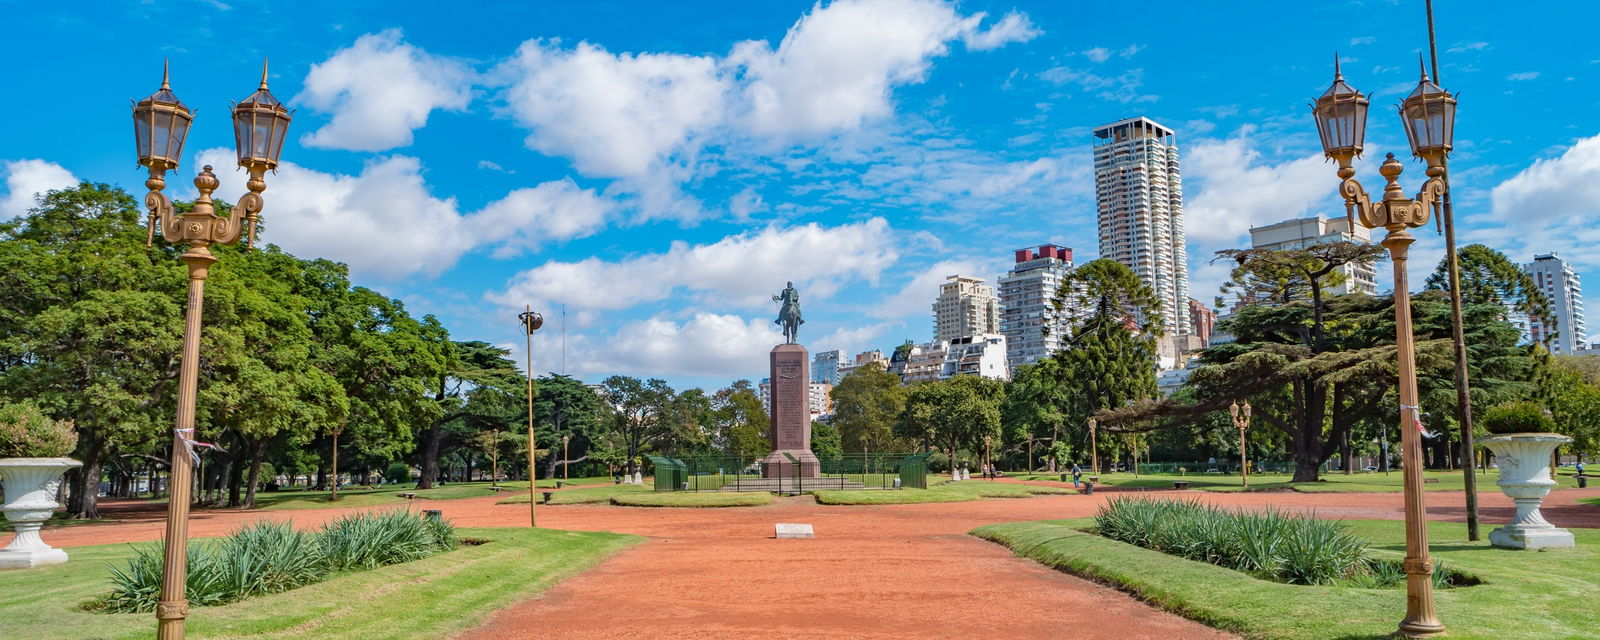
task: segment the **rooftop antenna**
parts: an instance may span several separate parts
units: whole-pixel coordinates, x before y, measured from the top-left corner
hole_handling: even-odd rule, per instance
[[[563,303],[561,310],[561,316],[562,320],[561,324],[562,348],[561,370],[562,376],[567,374],[566,356],[567,352],[566,331],[566,317],[565,306]]]

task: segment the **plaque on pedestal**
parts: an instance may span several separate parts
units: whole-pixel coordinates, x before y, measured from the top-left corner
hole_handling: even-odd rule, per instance
[[[811,425],[809,395],[809,354],[804,347],[791,343],[776,346],[770,353],[770,421],[774,451],[764,459],[764,476],[770,478],[814,478],[820,476],[820,462],[810,448]]]

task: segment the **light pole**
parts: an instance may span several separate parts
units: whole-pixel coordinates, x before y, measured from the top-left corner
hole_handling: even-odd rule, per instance
[[[491,445],[490,449],[492,470],[491,471],[491,486],[498,486],[498,428],[491,430]]]
[[[527,383],[528,441],[530,527],[537,527],[535,510],[536,460],[536,443],[534,427],[534,385],[532,371],[532,360],[531,339],[534,332],[542,326],[543,320],[539,313],[531,311],[531,306],[525,306],[525,311],[518,315],[526,333]]]
[[[192,493],[194,446],[195,412],[205,279],[216,258],[208,247],[236,242],[248,223],[247,246],[253,241],[255,226],[263,206],[264,172],[275,170],[291,114],[269,92],[265,62],[259,89],[232,109],[238,166],[248,171],[247,193],[240,197],[231,217],[216,216],[210,194],[219,184],[209,165],[193,180],[199,192],[191,211],[179,215],[164,192],[166,170],[177,168],[194,113],[173,94],[165,65],[160,90],[132,106],[138,163],[148,169],[146,205],[150,212],[147,245],[153,243],[156,227],[167,242],[188,245],[181,258],[188,268],[188,299],[182,350],[176,422],[173,437],[163,563],[163,580],[156,615],[160,640],[174,640],[183,638],[188,607],[185,595],[189,504]]]
[[[1350,217],[1358,213],[1363,226],[1388,230],[1382,244],[1391,254],[1394,272],[1394,299],[1398,364],[1406,532],[1407,614],[1399,625],[1399,632],[1411,638],[1438,635],[1446,629],[1435,614],[1431,575],[1435,568],[1428,551],[1426,515],[1422,488],[1420,426],[1410,303],[1407,274],[1407,251],[1414,238],[1408,230],[1427,223],[1431,208],[1438,208],[1444,188],[1444,157],[1451,150],[1456,100],[1423,74],[1415,90],[1403,100],[1399,109],[1414,155],[1427,161],[1427,180],[1415,199],[1407,196],[1397,180],[1404,167],[1390,153],[1378,171],[1386,180],[1382,201],[1374,203],[1354,177],[1353,159],[1362,152],[1368,100],[1343,81],[1336,56],[1334,82],[1312,107],[1325,155],[1338,163],[1337,175],[1342,179],[1340,189]]]
[[[569,470],[570,464],[566,461],[570,460],[569,453],[569,447],[571,436],[570,432],[562,436],[563,447],[562,470],[563,480],[569,480]]]
[[[1098,477],[1097,431],[1097,420],[1091,417],[1088,422],[1091,438],[1091,476]]]
[[[1242,406],[1236,401],[1231,404],[1229,408],[1234,424],[1239,429],[1239,440],[1241,467],[1241,479],[1243,487],[1248,488],[1248,469],[1246,443],[1246,433],[1250,424],[1252,408],[1247,400]]]

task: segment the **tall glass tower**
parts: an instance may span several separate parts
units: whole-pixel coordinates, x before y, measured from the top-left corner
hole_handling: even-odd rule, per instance
[[[1152,290],[1160,301],[1167,336],[1182,336],[1191,332],[1187,318],[1189,294],[1178,148],[1172,130],[1142,116],[1110,123],[1093,130],[1100,256],[1127,264]]]

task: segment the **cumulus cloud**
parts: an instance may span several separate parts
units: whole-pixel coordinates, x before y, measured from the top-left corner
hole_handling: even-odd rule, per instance
[[[1091,93],[1103,99],[1123,103],[1153,102],[1159,99],[1158,95],[1140,93],[1144,72],[1142,68],[1130,69],[1114,76],[1104,75],[1065,66],[1057,66],[1041,72],[1040,77],[1046,81],[1058,85],[1074,85],[1086,93]]]
[[[1186,236],[1191,242],[1234,245],[1250,228],[1310,214],[1315,206],[1331,202],[1337,189],[1337,180],[1320,152],[1274,164],[1266,161],[1252,136],[1256,130],[1252,127],[1242,127],[1235,136],[1222,140],[1202,140],[1189,147],[1182,159],[1186,192],[1185,213]],[[1342,214],[1342,209],[1324,213]]]
[[[872,281],[897,258],[888,224],[878,217],[864,222],[827,228],[816,224],[786,228],[771,226],[760,231],[729,236],[711,244],[691,245],[675,241],[667,252],[629,256],[610,261],[595,257],[575,262],[549,262],[516,275],[503,293],[491,295],[490,300],[514,306],[535,300],[544,305],[563,304],[581,310],[615,310],[662,301],[679,292],[701,295],[721,306],[759,307],[791,279],[812,299],[826,297],[848,281]]]
[[[566,179],[517,190],[477,212],[463,213],[453,198],[438,199],[429,190],[422,176],[423,167],[418,159],[399,155],[370,159],[358,175],[325,173],[286,162],[268,180],[262,239],[300,255],[326,258],[348,263],[355,274],[391,280],[413,275],[434,276],[452,267],[463,254],[481,246],[497,246],[496,255],[504,257],[545,243],[589,235],[603,226],[608,205],[602,198]],[[232,200],[244,192],[244,173],[222,170],[218,197]],[[215,147],[199,153],[200,163],[223,167],[233,164],[233,150]]]
[[[1528,71],[1526,72],[1519,72],[1510,74],[1506,77],[1508,81],[1527,81],[1536,79],[1541,76],[1539,71]]]
[[[392,29],[359,37],[353,45],[312,66],[301,92],[292,101],[316,111],[331,114],[331,122],[301,138],[305,146],[361,151],[381,151],[412,144],[413,132],[424,125],[433,109],[462,110],[469,104],[474,74],[464,63],[430,54],[401,40],[401,31]]]
[[[648,376],[675,375],[732,378],[756,375],[761,370],[772,345],[783,341],[783,337],[771,320],[701,312],[681,323],[658,317],[622,324],[612,335],[602,338],[604,348],[589,350],[576,360],[581,370],[599,373],[618,373]]]
[[[22,215],[36,205],[36,196],[52,190],[72,187],[80,181],[68,171],[56,163],[40,159],[26,159],[0,163],[0,173],[5,176],[5,196],[0,199],[0,221],[5,221]]]
[[[1521,227],[1527,222],[1598,216],[1600,212],[1595,203],[1600,201],[1600,135],[1581,139],[1557,157],[1539,160],[1493,188],[1491,194],[1493,215],[1505,221],[1519,221]]]
[[[965,46],[969,49],[977,51],[989,50],[1014,42],[1026,42],[1043,33],[1031,21],[1026,14],[1015,11],[1010,11],[987,30],[974,29],[976,23],[981,21],[982,13],[974,14],[979,20],[969,23],[975,25],[964,30],[962,38]]]

